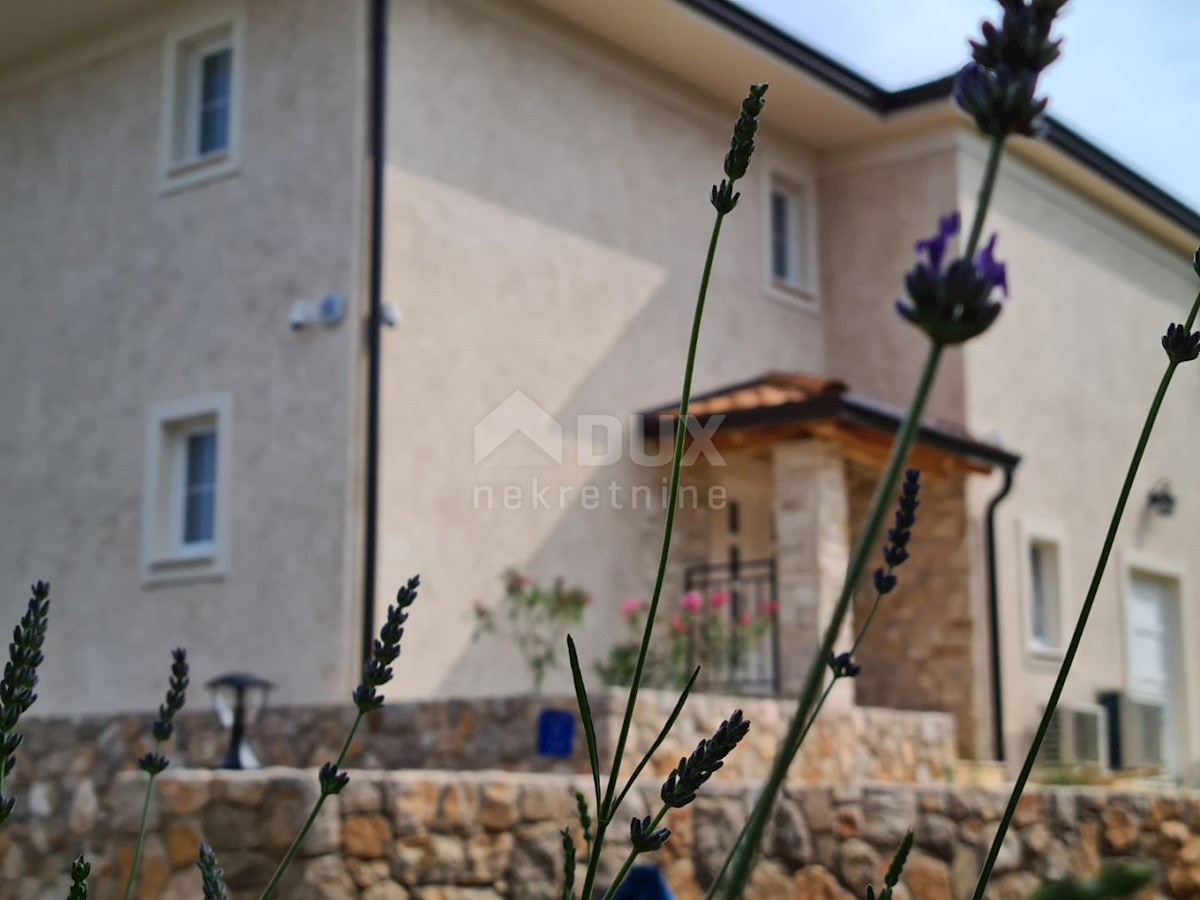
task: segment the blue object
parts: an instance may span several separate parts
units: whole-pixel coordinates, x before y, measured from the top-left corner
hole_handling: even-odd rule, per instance
[[[632,868],[614,895],[612,900],[674,900],[674,896],[658,868],[651,865],[637,865]]]
[[[570,711],[547,709],[538,714],[538,755],[549,757],[570,757],[573,752],[576,713]]]

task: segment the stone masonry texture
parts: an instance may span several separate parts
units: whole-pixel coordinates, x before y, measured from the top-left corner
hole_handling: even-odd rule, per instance
[[[883,599],[883,606],[858,654],[864,670],[855,681],[860,704],[915,710],[942,710],[956,717],[959,754],[969,758],[978,755],[976,681],[981,666],[975,655],[975,623],[972,615],[964,476],[924,471],[918,514],[908,560],[897,570],[898,588]],[[876,471],[860,463],[847,462],[852,522],[862,522],[879,476]],[[875,596],[870,590],[862,590],[855,606],[855,621],[863,621]]]
[[[300,900],[551,900],[561,893],[560,827],[570,826],[581,846],[572,797],[575,789],[590,791],[590,780],[574,776],[529,773],[353,771],[347,790],[326,803],[279,895]],[[1004,793],[958,787],[869,784],[826,786],[796,784],[788,789],[774,817],[749,897],[851,900],[879,882],[895,847],[907,828],[915,829],[916,841],[899,897],[950,900],[967,897],[1005,801]],[[1154,862],[1161,878],[1143,899],[1200,897],[1200,795],[1059,788],[1026,794],[999,862],[989,898],[1019,900],[1048,878],[1092,875],[1105,860],[1134,858]],[[202,839],[216,848],[233,897],[256,896],[305,817],[317,791],[314,771],[274,768],[242,773],[183,770],[163,776],[156,791],[137,898],[183,900],[200,896],[195,849]],[[115,898],[130,864],[144,786],[143,775],[120,775],[102,811],[78,793],[67,802],[69,824],[48,831],[27,817],[4,830],[0,839],[0,898],[65,897],[67,860],[82,849],[94,863],[93,896],[100,900]],[[731,782],[713,782],[693,805],[668,817],[673,837],[653,858],[681,900],[700,898],[750,805],[754,788]],[[631,793],[620,815],[640,815],[657,808],[657,779],[647,779],[642,789]],[[603,861],[602,874],[610,878],[627,852],[627,839],[616,829]],[[23,805],[45,809],[46,797],[24,796]]]

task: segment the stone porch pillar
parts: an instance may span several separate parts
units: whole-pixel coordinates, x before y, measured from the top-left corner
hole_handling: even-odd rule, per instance
[[[771,449],[775,499],[775,538],[779,609],[781,691],[786,696],[798,696],[843,583],[849,554],[848,501],[844,464],[839,448],[825,441],[807,440],[777,444]],[[846,678],[832,694],[826,708],[845,709],[854,705],[853,681]],[[848,650],[853,638],[853,611],[847,617],[837,647]]]

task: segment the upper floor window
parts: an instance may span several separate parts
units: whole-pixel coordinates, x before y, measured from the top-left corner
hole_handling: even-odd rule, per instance
[[[162,152],[164,188],[182,187],[233,172],[237,165],[242,57],[241,20],[236,15],[175,30],[168,34],[166,48]]]
[[[202,48],[194,54],[194,65],[197,70],[190,80],[189,88],[192,94],[187,118],[195,133],[194,156],[202,157],[212,153],[225,152],[229,147],[229,119],[231,107],[232,48],[227,37],[221,37],[215,45]]]
[[[777,296],[811,302],[815,294],[814,210],[812,201],[811,188],[803,184],[772,176],[770,180],[767,209],[768,289]]]

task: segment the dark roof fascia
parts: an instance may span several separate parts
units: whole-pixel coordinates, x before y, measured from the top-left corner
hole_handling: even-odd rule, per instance
[[[1194,233],[1200,233],[1200,212],[1190,207],[1110,155],[1052,116],[1047,116],[1048,129],[1045,136],[1046,141],[1113,183],[1177,224]]]
[[[882,116],[951,97],[954,75],[896,91],[889,91],[755,15],[725,0],[675,0],[715,21]],[[1176,224],[1195,234],[1200,234],[1200,212],[1188,206],[1053,117],[1048,117],[1047,142]]]
[[[788,63],[795,65],[827,84],[871,108],[882,111],[888,91],[851,69],[750,12],[725,0],[677,0],[781,58]]]
[[[764,407],[731,410],[727,412],[690,416],[702,430],[715,418],[719,419],[719,429],[759,428],[835,419],[886,433],[898,431],[901,417],[897,411],[850,393],[837,396],[827,396]],[[1019,455],[995,446],[963,436],[929,423],[920,426],[917,438],[920,443],[965,459],[978,461],[990,467],[1015,468],[1021,459]],[[658,412],[642,413],[644,429],[648,435],[658,436],[661,421],[668,420],[674,425],[676,416]]]
[[[919,425],[918,441],[930,447],[944,451],[960,457],[982,462],[988,465],[1009,469],[1015,468],[1021,460],[1020,455],[988,443],[982,442],[929,423]],[[889,433],[898,430],[902,417],[898,411],[853,394],[845,394],[840,399],[841,410],[839,418],[851,424],[861,425]]]

